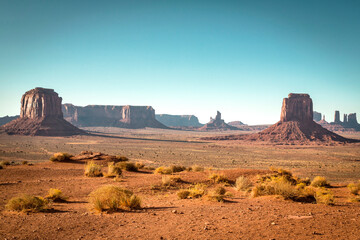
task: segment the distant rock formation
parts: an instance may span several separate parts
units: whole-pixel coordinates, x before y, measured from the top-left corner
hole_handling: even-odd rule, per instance
[[[313,111],[313,120],[317,122],[321,121],[322,119],[322,114],[319,112]]]
[[[219,130],[239,130],[239,129],[230,125],[226,124],[224,120],[222,119],[221,118],[221,114],[218,110],[217,113],[217,114],[215,118],[216,119],[210,118],[210,122],[209,122],[205,125],[202,127],[198,129],[202,131]]]
[[[205,138],[203,139],[218,140],[238,140],[261,141],[265,141],[283,143],[299,143],[322,142],[356,142],[356,140],[348,139],[329,131],[313,121],[313,111],[312,100],[308,94],[289,94],[283,101],[280,121],[266,129],[256,134],[244,135],[218,136],[220,137]]]
[[[335,111],[335,115],[334,120],[335,118],[334,123],[336,123],[337,124],[341,122],[340,119],[340,112],[339,111]]]
[[[154,128],[167,128],[167,127],[155,119],[155,110],[150,106],[133,106],[95,105],[90,105],[83,107],[79,106],[75,106],[71,104],[62,104],[62,110],[64,115],[64,119],[76,126],[83,127],[95,127],[99,126],[108,127],[133,128],[132,129],[149,127]]]
[[[19,119],[19,115],[15,115],[17,116],[8,116],[0,117],[0,126],[4,125],[12,121],[13,120],[17,119],[18,117]]]
[[[200,127],[204,125],[200,123],[197,117],[193,115],[178,115],[160,114],[156,114],[155,117],[159,122],[169,127]]]
[[[61,109],[61,104],[62,98],[52,89],[36,88],[27,92],[22,96],[21,105],[20,117],[2,126],[2,129],[9,134],[31,135],[52,136],[66,136],[71,135],[84,134],[85,132],[72,125],[63,119],[63,115]]]
[[[322,124],[322,126],[330,130],[335,131],[360,131],[360,125],[357,121],[356,113],[344,114],[343,123],[340,119],[340,113],[337,109],[337,111],[335,111],[335,115],[334,122],[332,122],[329,124]]]
[[[232,121],[227,123],[228,124],[239,129],[239,130],[250,131],[260,131],[265,129],[269,127],[271,125],[249,125],[242,123],[244,122],[238,121]]]

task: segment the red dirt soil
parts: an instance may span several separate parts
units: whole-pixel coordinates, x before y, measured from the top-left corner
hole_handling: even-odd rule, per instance
[[[30,166],[24,165],[8,166],[0,171],[0,190],[1,194],[0,203],[0,237],[4,239],[360,239],[360,203],[347,203],[349,193],[345,186],[341,186],[331,189],[336,197],[334,206],[314,204],[305,204],[287,201],[274,197],[263,197],[251,199],[243,194],[234,190],[230,185],[225,188],[235,195],[225,203],[213,202],[203,199],[177,199],[175,189],[154,190],[154,186],[160,185],[162,176],[153,174],[148,171],[138,172],[124,172],[123,182],[115,182],[110,178],[88,178],[84,176],[84,165],[69,163],[53,163],[47,162]],[[143,200],[143,209],[130,212],[123,212],[108,214],[101,214],[93,212],[88,202],[88,194],[99,187],[108,184],[112,184],[130,189]],[[40,213],[16,213],[5,211],[4,206],[10,198],[25,193],[44,196],[50,188],[57,188],[62,190],[65,195],[69,196],[69,203],[54,203],[51,211]],[[186,182],[205,182],[211,185],[208,180],[209,172],[184,172],[177,174]],[[253,178],[258,174],[263,174],[268,171],[232,169],[220,171],[232,180],[241,175]]]

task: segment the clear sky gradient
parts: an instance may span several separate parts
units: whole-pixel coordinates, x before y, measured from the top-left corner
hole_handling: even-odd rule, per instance
[[[91,104],[122,105],[152,105],[157,113],[180,114],[194,114],[204,123],[219,110],[226,122],[239,120],[249,124],[273,123],[279,120],[282,100],[289,93],[309,93],[313,100],[314,109],[325,114],[328,121],[332,121],[335,109],[343,113],[360,113],[360,1],[303,0],[295,1],[138,1],[42,1],[0,0],[0,116],[19,114],[21,95],[34,87],[53,88],[63,98],[63,102],[83,106]]]

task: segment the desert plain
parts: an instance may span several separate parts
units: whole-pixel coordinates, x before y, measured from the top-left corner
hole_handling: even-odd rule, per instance
[[[0,170],[0,218],[1,222],[0,235],[2,239],[360,239],[360,202],[348,202],[350,195],[346,185],[358,181],[360,177],[360,143],[299,145],[268,143],[248,143],[240,141],[207,141],[200,139],[207,136],[227,135],[228,131],[216,132],[186,131],[162,129],[127,129],[98,127],[85,129],[93,135],[62,137],[18,136],[0,135],[0,160],[14,163]],[[213,173],[223,174],[233,183],[238,176],[245,176],[255,181],[258,175],[267,174],[270,166],[291,171],[295,176],[313,178],[317,176],[325,176],[330,183],[335,199],[334,205],[316,204],[291,201],[275,196],[267,196],[252,198],[245,192],[237,191],[232,184],[211,183],[208,176]],[[129,157],[131,162],[143,162],[147,168],[138,172],[123,171],[123,176],[119,182],[111,178],[99,177],[92,178],[84,176],[84,164],[67,162],[50,162],[48,158],[57,152],[65,152],[75,155],[85,150]],[[133,191],[142,201],[142,209],[109,213],[94,211],[89,203],[89,194],[98,187],[109,184],[119,186]],[[11,198],[25,193],[38,196],[44,196],[50,188],[60,189],[68,197],[68,201],[63,203],[53,203],[48,211],[37,213],[17,213],[5,210],[5,205]],[[210,201],[205,198],[187,199],[178,199],[176,192],[180,189],[185,189],[196,183],[205,183],[211,188],[221,185],[231,194],[222,202]],[[181,183],[171,187],[162,187],[162,175],[153,173],[153,168],[173,165],[191,166],[196,165],[203,167],[204,171],[197,172],[185,171],[175,174],[182,179]],[[360,135],[355,133],[341,134],[345,136],[360,139]],[[237,134],[249,133],[237,130]],[[31,164],[21,164],[24,160]]]

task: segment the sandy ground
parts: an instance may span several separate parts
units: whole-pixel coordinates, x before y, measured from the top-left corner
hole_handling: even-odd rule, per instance
[[[360,145],[318,146],[304,146],[246,145],[236,142],[202,142],[198,140],[199,135],[186,132],[157,133],[152,130],[115,133],[105,133],[116,137],[71,137],[67,138],[0,136],[0,160],[10,160],[16,162],[27,160],[35,164],[31,166],[26,165],[8,166],[0,171],[0,239],[360,239],[360,203],[348,203],[349,193],[345,184],[360,179]],[[161,176],[146,171],[137,173],[125,172],[122,182],[115,182],[110,178],[85,178],[83,164],[61,163],[51,163],[47,159],[54,152],[65,151],[75,154],[83,150],[101,151],[107,153],[128,156],[131,160],[144,162],[149,166],[179,164],[189,166],[195,164],[218,169],[232,180],[241,175],[253,178],[259,174],[265,173],[271,164],[294,171],[295,175],[311,177],[318,175],[325,175],[335,187],[331,189],[335,196],[335,206],[287,201],[277,197],[249,198],[246,194],[236,191],[231,185],[225,188],[234,195],[223,203],[209,201],[205,199],[187,199],[179,200],[176,195],[177,189],[157,189],[161,184]],[[99,187],[108,184],[112,184],[130,189],[143,200],[143,209],[129,212],[121,212],[109,214],[94,212],[88,202],[89,193]],[[50,188],[60,188],[69,198],[68,203],[53,203],[50,211],[41,213],[15,213],[4,210],[4,206],[9,199],[24,193],[45,196]],[[191,183],[204,182],[215,188],[208,180],[209,171],[196,173],[186,172],[178,174],[186,183],[181,184],[176,188],[187,188]]]

